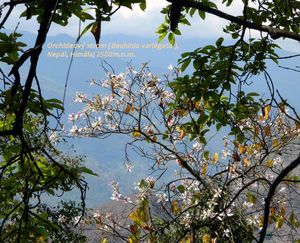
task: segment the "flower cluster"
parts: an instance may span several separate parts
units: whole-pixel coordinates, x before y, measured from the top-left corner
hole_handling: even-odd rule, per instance
[[[167,169],[174,168],[177,172],[170,183],[161,185],[154,177],[148,177],[135,184],[135,201],[122,195],[116,182],[112,182],[112,200],[130,203],[134,208],[129,217],[133,223],[128,226],[131,233],[143,231],[144,236],[159,226],[152,222],[150,215],[152,207],[161,207],[162,212],[160,216],[170,233],[174,228],[179,227],[178,231],[189,231],[194,222],[205,225],[206,233],[202,233],[204,238],[208,233],[229,242],[237,233],[246,234],[250,228],[253,232],[261,227],[266,193],[271,185],[286,165],[284,151],[289,143],[299,137],[300,127],[298,123],[294,124],[282,107],[276,110],[267,105],[262,108],[262,113],[240,121],[234,125],[234,132],[223,138],[223,148],[219,151],[209,151],[201,133],[204,128],[194,131],[190,119],[195,123],[197,119],[196,114],[180,106],[174,106],[175,96],[166,83],[150,72],[145,65],[139,72],[130,67],[126,72],[117,75],[108,73],[104,81],[92,80],[91,85],[101,88],[98,95],[91,98],[80,92],[76,93],[75,101],[84,104],[82,110],[69,116],[72,126],[69,133],[76,136],[105,137],[114,134],[128,135],[131,139],[127,146],[133,146],[137,154],[154,162],[152,169],[159,174],[157,178],[162,178]],[[275,227],[280,228],[282,224],[282,220],[288,216],[285,202],[291,200],[291,191],[297,190],[294,183],[281,183],[277,188],[271,204],[271,216]],[[298,181],[296,175],[290,174],[287,181]],[[200,101],[195,106],[205,110],[205,102]],[[132,166],[129,160],[124,164],[130,173]],[[242,223],[237,227],[233,226],[237,219]],[[169,70],[175,70],[170,65]],[[172,221],[176,217],[176,223]]]

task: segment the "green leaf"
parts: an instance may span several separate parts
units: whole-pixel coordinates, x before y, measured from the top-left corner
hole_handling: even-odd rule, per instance
[[[139,4],[141,5],[139,5],[141,10],[144,11],[145,11],[146,7],[146,1],[143,2]]]
[[[161,34],[158,39],[158,43],[159,43],[164,39],[167,34],[167,32],[165,32]]]
[[[82,11],[80,14],[80,19],[84,22],[86,20],[94,20],[94,17],[90,14],[86,12]]]
[[[189,59],[185,60],[182,65],[181,67],[181,71],[184,72],[189,65],[191,61],[190,57]]]
[[[77,169],[81,172],[92,175],[97,176],[99,175],[95,173],[91,170],[85,167],[80,167]]]
[[[224,38],[223,37],[219,38],[216,42],[216,45],[218,48],[221,47],[222,44],[224,40]]]
[[[175,45],[175,37],[174,33],[170,32],[168,36],[169,43],[173,46]]]
[[[248,96],[261,96],[257,93],[255,92],[251,92],[246,95]]]
[[[184,193],[185,191],[185,187],[183,185],[179,185],[177,188],[180,193]]]
[[[78,42],[83,35],[90,29],[92,28],[90,27],[92,27],[94,23],[91,23],[87,25],[83,30],[78,37],[76,41]]]
[[[205,20],[205,16],[206,17],[205,11],[198,10],[198,13],[201,19],[204,20]]]
[[[206,150],[203,152],[203,157],[207,160],[209,160],[210,156],[210,151]]]

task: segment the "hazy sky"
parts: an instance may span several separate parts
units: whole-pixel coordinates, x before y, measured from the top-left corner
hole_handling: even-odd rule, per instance
[[[157,27],[163,22],[164,17],[160,12],[161,9],[169,3],[164,0],[147,0],[147,8],[145,12],[141,11],[138,5],[134,6],[134,11],[126,8],[120,9],[112,18],[111,22],[104,22],[102,26],[102,35],[114,34],[127,35],[133,35],[139,37],[158,37],[154,34]],[[191,20],[192,26],[180,26],[180,29],[184,36],[177,38],[185,38],[198,37],[207,39],[210,38],[216,38],[224,35],[222,31],[227,21],[218,18],[208,14],[205,21],[201,20],[196,13],[194,18]],[[56,25],[52,25],[50,32],[50,35],[56,35],[60,33],[64,33],[76,37],[78,34],[78,20],[75,18],[70,19],[69,26],[63,27]],[[228,8],[221,4],[222,0],[213,1],[218,5],[219,9],[236,16],[241,15],[242,4],[240,0]],[[13,15],[9,19],[6,28],[10,29],[14,29],[18,21],[18,16],[26,9],[19,7],[13,11]],[[291,51],[300,52],[300,46],[298,42],[286,40],[279,40],[279,43],[284,43],[284,48]],[[37,29],[37,25],[33,19],[29,21],[22,21],[19,25],[19,29],[32,32],[32,31]],[[251,31],[251,35],[253,38],[257,34],[255,31]],[[82,23],[82,29],[86,24],[87,23]]]
[[[138,5],[134,5],[134,11],[127,8],[122,8],[113,16],[111,22],[103,22],[103,34],[122,34],[140,36],[152,36],[157,28],[163,21],[164,17],[160,12],[161,9],[169,3],[164,0],[147,0],[147,8],[145,12],[141,11]],[[181,29],[185,37],[196,37],[200,36],[204,38],[207,38],[219,36],[222,32],[222,27],[226,22],[208,14],[205,24],[199,17],[192,19],[192,26],[183,27]],[[61,27],[57,25],[53,25],[50,31],[50,35],[55,35],[61,33],[65,33],[74,36],[76,36],[78,32],[78,21],[76,18],[72,18],[67,27]],[[14,29],[18,20],[18,16],[26,9],[19,7],[14,11],[9,20],[6,27],[10,29]],[[32,21],[20,21],[19,29],[33,32],[31,31],[35,30],[36,22],[31,20]],[[235,6],[228,10],[228,12],[238,14],[240,6]]]

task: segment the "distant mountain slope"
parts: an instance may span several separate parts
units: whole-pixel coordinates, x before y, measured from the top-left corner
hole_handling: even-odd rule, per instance
[[[73,96],[76,91],[82,91],[91,95],[96,94],[99,90],[92,89],[89,85],[88,81],[94,78],[99,80],[104,78],[104,72],[101,66],[101,62],[106,62],[110,64],[116,72],[120,72],[124,71],[129,63],[134,66],[138,67],[141,63],[149,62],[149,66],[152,72],[161,75],[168,72],[167,67],[170,64],[176,65],[177,60],[182,52],[191,51],[198,47],[210,43],[215,40],[205,40],[178,38],[178,50],[169,47],[168,42],[163,42],[161,46],[157,45],[157,37],[149,38],[138,38],[134,36],[127,36],[113,35],[107,36],[103,35],[101,40],[102,48],[91,48],[95,41],[89,36],[82,38],[79,44],[85,45],[85,48],[76,48],[76,52],[95,52],[95,57],[88,55],[85,57],[74,57],[70,72],[67,88],[66,107],[64,121],[69,113],[74,112],[79,108],[73,104]],[[100,175],[96,177],[89,176],[88,179],[90,190],[88,194],[88,206],[92,207],[108,201],[111,193],[109,187],[109,183],[113,180],[120,181],[121,189],[126,193],[130,193],[134,181],[138,181],[141,176],[149,173],[147,165],[137,157],[135,168],[132,174],[127,173],[123,165],[125,138],[112,137],[104,141],[97,139],[69,139],[69,142],[74,144],[76,150],[81,154],[85,154],[87,158],[86,162],[88,166]],[[72,48],[70,48],[75,42],[74,38],[64,34],[53,37],[49,36],[43,49],[42,56],[38,68],[38,74],[44,96],[51,97],[62,98],[66,81],[67,71],[70,63]],[[300,73],[289,71],[282,72],[283,69],[276,67],[270,60],[270,73],[274,77],[273,81],[275,85],[282,93],[284,97],[288,97],[291,103],[299,110],[300,106],[299,92],[300,88]],[[263,77],[257,77],[252,81],[256,81],[255,86],[250,90],[263,92],[267,96],[267,86],[264,84]],[[284,59],[279,62],[284,67],[295,67],[295,60]],[[27,43],[33,43],[35,35],[28,33],[24,33],[23,40]],[[97,57],[98,53],[110,56],[126,55],[130,54],[128,57],[111,57],[103,58]],[[67,57],[57,57],[59,52],[67,52]],[[218,150],[223,145],[219,144],[213,144],[213,149]],[[280,56],[286,56],[292,54],[281,50]],[[70,196],[75,199],[75,194]],[[133,56],[129,53],[135,53]],[[300,57],[296,61],[300,61]],[[221,133],[218,137],[222,137]]]

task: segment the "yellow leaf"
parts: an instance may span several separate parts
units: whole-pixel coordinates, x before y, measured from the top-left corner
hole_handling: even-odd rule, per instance
[[[207,163],[205,163],[207,162],[203,163],[202,168],[202,175],[206,175],[207,169]]]
[[[254,135],[258,135],[260,130],[258,126],[255,126],[254,129]]]
[[[238,149],[240,154],[243,154],[247,152],[247,146],[243,147],[245,146],[240,145]]]
[[[190,237],[186,237],[186,238],[180,241],[180,243],[191,243],[191,238]]]
[[[143,225],[143,223],[147,223],[147,222],[149,219],[148,209],[145,207],[140,207],[136,209],[129,214],[129,218],[135,223],[139,225]]]
[[[253,149],[259,152],[261,149],[261,145],[256,143],[257,144],[253,144]]]
[[[262,112],[263,114],[264,119],[267,120],[269,117],[269,113],[271,109],[271,107],[272,106],[268,105],[264,107]]]
[[[150,134],[150,136],[154,134],[154,131],[151,129],[150,128],[147,132],[149,136]]]
[[[268,160],[266,164],[267,164],[268,167],[272,168],[273,166],[273,160],[269,159],[271,160]]]
[[[139,131],[135,131],[132,133],[133,137],[137,138],[141,137],[141,133]]]
[[[247,150],[247,152],[250,156],[251,155],[253,154],[253,150],[251,146],[246,146]]]
[[[271,134],[270,130],[270,126],[268,125],[267,124],[264,128],[264,131],[266,136],[270,136]]]
[[[214,153],[213,160],[214,164],[215,163],[219,160],[219,156],[218,153]]]
[[[217,236],[216,238],[211,239],[211,243],[217,243],[217,238],[218,240]]]
[[[44,237],[42,236],[40,236],[37,241],[39,243],[41,243],[46,242]]]
[[[283,206],[281,206],[280,209],[280,214],[284,217],[286,213],[286,208]]]
[[[266,118],[262,115],[259,115],[259,121],[264,121],[265,119]]]
[[[231,174],[235,174],[236,172],[236,165],[230,165],[228,169],[228,172]]]
[[[128,114],[129,113],[134,109],[132,105],[127,105],[127,107],[126,107],[124,112],[126,113],[124,114]]]
[[[241,144],[238,148],[239,153],[242,154],[243,154],[244,148]]]
[[[290,216],[289,217],[289,221],[292,226],[295,226],[297,222],[296,218],[293,212],[292,212]]]
[[[153,142],[157,142],[157,140],[158,140],[156,136],[153,136],[152,138]]]
[[[277,138],[276,137],[273,141],[273,145],[275,149],[278,149],[279,147],[279,142]]]
[[[281,216],[280,216],[276,218],[275,227],[277,228],[281,228],[283,226],[284,218]]]
[[[178,215],[179,214],[181,210],[180,209],[179,204],[177,200],[175,200],[171,202],[171,212],[175,214],[176,215]]]
[[[243,163],[245,167],[246,167],[250,166],[251,162],[246,158],[243,158]]]
[[[276,208],[272,207],[271,206],[270,211],[271,216],[275,216],[276,214]]]
[[[184,138],[186,134],[185,130],[181,130],[180,133],[180,134],[179,138],[182,139]]]
[[[259,216],[259,220],[258,227],[263,227],[264,218],[261,214],[261,216]]]
[[[202,238],[202,242],[205,243],[210,243],[210,239],[211,239],[209,234],[204,234]]]

